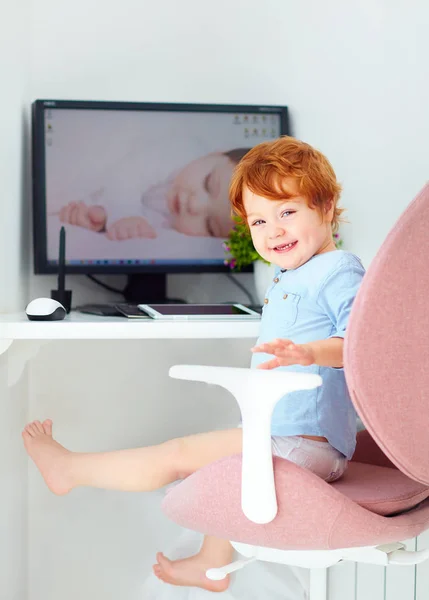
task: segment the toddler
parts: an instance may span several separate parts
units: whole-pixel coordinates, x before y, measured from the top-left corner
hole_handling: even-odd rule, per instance
[[[297,391],[286,395],[276,406],[272,422],[272,450],[274,454],[310,470],[328,482],[338,479],[344,473],[355,449],[356,415],[346,386],[343,368],[343,341],[352,304],[365,272],[358,258],[352,254],[336,249],[333,238],[342,210],[337,206],[340,188],[331,165],[321,153],[307,144],[290,137],[282,137],[275,141],[262,143],[249,151],[236,167],[230,187],[230,197],[234,211],[248,224],[256,251],[279,269],[267,292],[264,304],[259,339],[253,350],[252,367],[319,373],[323,380],[323,386],[314,390]],[[150,491],[186,477],[204,466],[221,458],[242,452],[242,433],[240,428],[200,434],[167,441],[157,446],[100,453],[74,453],[57,443],[52,436],[52,421],[34,421],[26,426],[23,435],[25,446],[49,487],[55,494],[65,494],[78,485],[129,491]],[[229,541],[206,536],[199,553],[185,560],[171,561],[159,552],[153,572],[162,580],[174,585],[197,586],[211,591],[224,592],[230,580],[210,581],[205,574],[207,569],[231,563],[233,551]]]

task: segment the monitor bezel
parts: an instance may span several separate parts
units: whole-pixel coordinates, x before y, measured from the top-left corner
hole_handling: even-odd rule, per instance
[[[48,263],[47,252],[46,207],[45,110],[50,108],[61,109],[145,111],[192,112],[210,112],[257,113],[268,112],[280,115],[280,136],[289,134],[288,106],[264,105],[202,104],[178,103],[160,103],[104,101],[38,99],[32,103],[32,191],[34,274],[54,274],[58,272],[58,266]],[[212,265],[175,265],[171,263],[159,265],[103,265],[99,264],[87,265],[66,265],[65,270],[66,274],[137,274],[162,273],[166,274],[185,273],[223,273],[230,272],[229,267],[222,264]]]

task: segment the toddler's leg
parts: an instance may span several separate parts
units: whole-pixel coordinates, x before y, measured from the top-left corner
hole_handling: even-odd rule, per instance
[[[128,491],[150,491],[187,476],[206,465],[225,456],[240,453],[242,449],[242,429],[237,429],[199,434],[172,440],[156,446],[102,453],[73,453],[56,442],[52,436],[52,422],[47,420],[42,423],[36,421],[27,425],[23,433],[25,448],[39,469],[49,488],[56,494],[65,494],[76,486],[87,486]],[[230,542],[207,536],[199,553],[187,559],[176,561],[170,561],[160,553],[156,554],[158,563],[154,566],[154,573],[164,581],[175,585],[200,587],[215,592],[225,591],[229,584],[229,577],[221,581],[211,581],[204,575],[207,569],[226,565],[232,560],[233,550]]]
[[[156,558],[158,562],[153,567],[153,571],[158,578],[167,583],[180,586],[188,586],[200,587],[207,590],[215,592],[221,592],[226,590],[229,585],[229,576],[223,580],[219,581],[213,581],[207,578],[205,574],[208,569],[224,566],[232,561],[233,549],[229,541],[220,539],[210,536],[206,536],[199,553],[186,559],[171,561],[165,557],[162,553],[158,553]]]
[[[56,494],[66,494],[76,486],[85,486],[126,491],[150,491],[187,476],[208,464],[224,457],[241,452],[242,446],[242,433],[240,428],[193,435],[168,441],[158,445],[149,447],[98,453],[81,453],[71,452],[56,442],[52,436],[52,422],[48,420],[43,423],[36,421],[26,426],[23,432],[23,440],[28,453],[39,469],[49,488]]]

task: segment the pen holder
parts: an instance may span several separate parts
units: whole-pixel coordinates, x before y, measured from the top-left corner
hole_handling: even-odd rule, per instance
[[[68,314],[71,310],[72,296],[72,290],[60,290],[51,290],[51,298],[57,301],[62,304]]]

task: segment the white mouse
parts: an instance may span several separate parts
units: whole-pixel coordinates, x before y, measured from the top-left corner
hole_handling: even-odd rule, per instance
[[[57,301],[50,298],[38,298],[31,301],[27,306],[25,311],[29,320],[36,320],[51,321],[62,320],[66,315],[66,310],[62,304]]]

